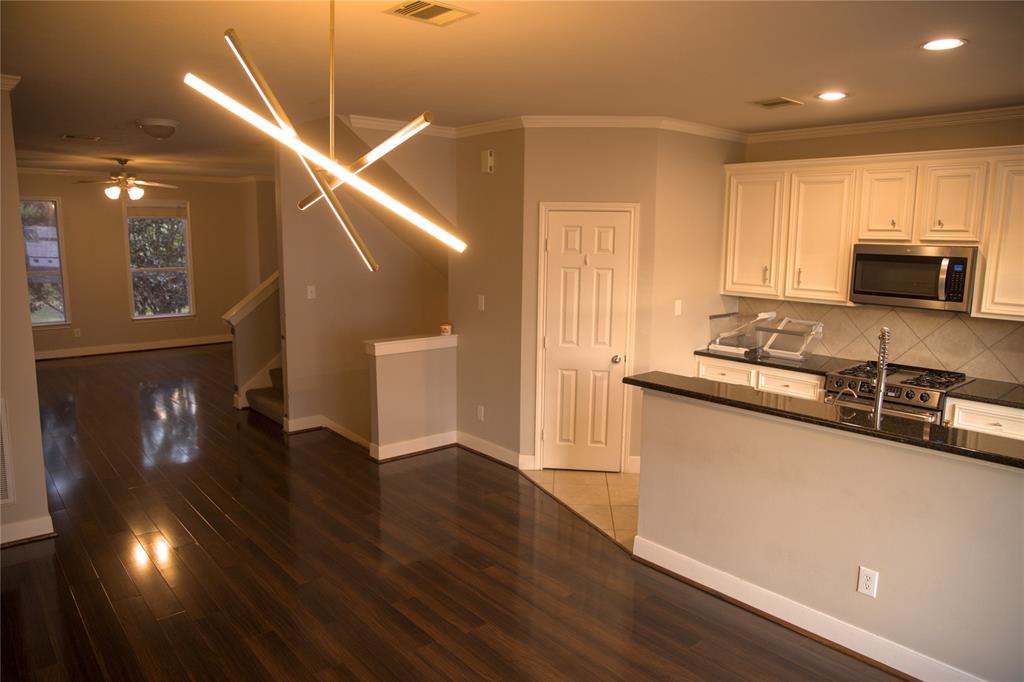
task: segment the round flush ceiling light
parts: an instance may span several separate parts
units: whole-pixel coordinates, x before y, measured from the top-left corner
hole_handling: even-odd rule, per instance
[[[153,138],[162,140],[167,139],[174,135],[178,126],[180,125],[178,121],[160,118],[145,118],[137,121],[136,124],[142,131]]]
[[[923,49],[931,51],[941,51],[953,49],[963,46],[966,42],[964,39],[958,38],[942,38],[929,41],[921,46]]]
[[[828,91],[817,94],[817,98],[821,100],[830,102],[837,101],[841,100],[847,97],[846,93],[839,91]]]

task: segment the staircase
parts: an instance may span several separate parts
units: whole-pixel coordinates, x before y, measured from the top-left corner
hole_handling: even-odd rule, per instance
[[[284,413],[283,371],[280,367],[269,370],[270,379],[273,384],[269,387],[249,389],[245,395],[250,409],[263,415],[279,423],[283,423]]]

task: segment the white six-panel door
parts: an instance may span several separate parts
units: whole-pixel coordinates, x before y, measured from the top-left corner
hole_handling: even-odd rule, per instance
[[[621,470],[625,360],[628,327],[632,216],[630,210],[610,211],[551,210],[546,212],[546,259],[542,343],[543,363],[541,460],[544,467],[604,471]]]

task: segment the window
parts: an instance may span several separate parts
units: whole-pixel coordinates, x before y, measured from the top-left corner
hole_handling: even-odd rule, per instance
[[[132,297],[132,318],[141,319],[191,315],[194,309],[191,282],[187,206],[181,205],[126,206],[130,274]]]
[[[68,320],[62,261],[63,263],[60,235],[58,201],[53,199],[34,199],[21,201],[21,214],[24,238],[31,322],[35,326],[66,324]]]

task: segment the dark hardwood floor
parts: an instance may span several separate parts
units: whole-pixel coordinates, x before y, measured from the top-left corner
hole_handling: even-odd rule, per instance
[[[42,362],[38,370],[49,500],[58,537],[2,550],[2,674],[4,679],[443,679],[704,680],[882,679],[884,673],[631,560],[615,543],[512,470],[456,447],[379,466],[359,447],[325,430],[284,437],[274,422],[232,408],[230,347],[208,347]]]

